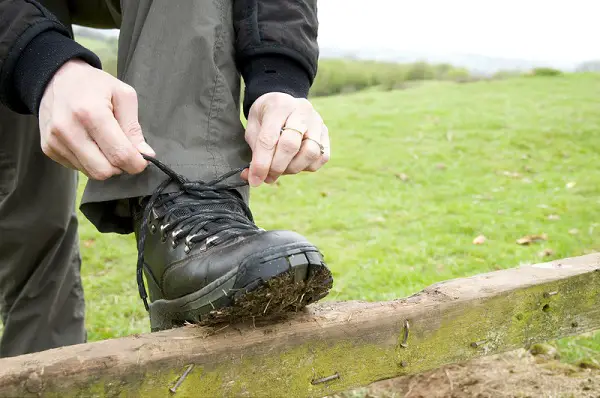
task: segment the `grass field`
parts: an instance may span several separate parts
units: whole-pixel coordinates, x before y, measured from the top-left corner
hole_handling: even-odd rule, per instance
[[[385,300],[406,296],[438,281],[524,264],[577,255],[600,249],[600,223],[597,218],[600,201],[600,174],[598,170],[600,147],[600,75],[587,74],[552,77],[524,77],[507,80],[464,84],[433,82],[403,91],[369,92],[315,99],[314,104],[320,110],[331,131],[333,143],[332,161],[319,173],[283,178],[279,186],[267,186],[253,190],[251,205],[259,225],[268,229],[293,229],[305,235],[322,249],[335,275],[335,286],[328,300]],[[91,341],[148,331],[148,324],[135,282],[136,251],[133,236],[101,235],[82,217],[81,231],[84,287],[87,299],[87,325]],[[563,359],[572,362],[600,355],[600,333],[555,342]],[[547,233],[548,240],[529,246],[520,246],[514,242],[523,235]],[[473,239],[482,233],[487,239],[483,245],[473,245]]]

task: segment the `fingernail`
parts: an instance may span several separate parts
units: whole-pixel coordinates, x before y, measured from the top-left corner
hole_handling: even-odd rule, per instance
[[[139,152],[152,157],[156,156],[156,154],[154,150],[145,142],[141,142],[143,143],[138,144],[137,148]]]

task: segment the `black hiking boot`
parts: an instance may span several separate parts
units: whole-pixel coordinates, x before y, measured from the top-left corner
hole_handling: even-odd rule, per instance
[[[256,226],[249,208],[235,189],[246,183],[224,184],[224,180],[240,173],[243,169],[235,170],[209,182],[190,182],[154,158],[145,157],[170,177],[148,198],[143,198],[134,205],[135,232],[138,242],[138,261],[137,276],[140,295],[150,315],[152,331],[167,329],[189,322],[205,325],[251,318],[269,318],[297,310],[326,296],[334,281],[318,249],[297,233],[286,231],[266,231]],[[171,182],[180,187],[176,193],[161,194]],[[142,273],[146,276],[151,304],[148,304]]]

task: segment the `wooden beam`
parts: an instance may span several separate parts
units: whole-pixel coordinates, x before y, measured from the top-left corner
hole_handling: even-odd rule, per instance
[[[591,255],[494,272],[436,284],[411,297],[388,302],[345,302],[316,305],[304,312],[275,324],[256,324],[230,325],[221,330],[188,326],[174,330],[85,344],[0,360],[0,396],[89,397],[137,396],[160,397],[167,396],[185,372],[186,376],[173,393],[178,397],[261,396],[317,397],[384,379],[424,371],[447,364],[530,345],[534,343],[600,329],[600,254]]]

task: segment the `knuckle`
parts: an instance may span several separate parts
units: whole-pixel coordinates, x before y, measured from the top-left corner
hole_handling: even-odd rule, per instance
[[[313,161],[315,161],[321,157],[320,150],[309,147],[311,148],[307,148],[305,154],[305,158],[312,162]]]
[[[41,143],[41,148],[43,153],[48,156],[53,155],[53,149],[49,141],[45,141]]]
[[[278,146],[283,152],[290,154],[294,154],[298,152],[300,147],[299,143],[294,141],[290,139],[283,139],[279,141]]]
[[[272,150],[275,146],[277,144],[278,138],[277,136],[264,134],[258,136],[258,144],[264,149],[268,150]]]
[[[48,136],[51,137],[57,138],[65,135],[69,130],[69,125],[65,120],[61,119],[55,119],[49,124],[48,129]]]
[[[143,135],[141,126],[139,122],[138,121],[134,121],[125,126],[124,132],[130,137],[142,137]]]
[[[127,164],[131,160],[132,156],[132,152],[128,148],[121,146],[115,147],[109,152],[108,157],[109,162],[115,166],[121,166]]]
[[[50,127],[48,134],[48,138],[49,140],[51,139],[55,140],[62,136],[65,130],[60,127],[56,125],[54,125]]]
[[[330,153],[325,152],[321,157],[320,161],[322,165],[326,164],[330,160],[331,156]]]
[[[272,165],[269,171],[269,175],[278,176],[285,172],[286,168],[286,165],[279,165],[273,164],[275,165]]]
[[[124,97],[129,99],[133,99],[137,100],[137,93],[135,89],[131,86],[126,84],[121,84],[117,89],[118,94]]]
[[[146,166],[146,163],[142,161],[136,161],[132,166],[132,173],[134,174],[138,174],[145,170]]]
[[[78,120],[83,123],[86,123],[91,122],[94,116],[92,108],[89,107],[84,105],[79,105],[75,107],[74,107],[72,111],[73,116]]]
[[[297,174],[301,172],[301,168],[300,170],[299,167],[295,166],[290,166],[286,169],[285,173],[290,175]]]
[[[106,170],[102,169],[103,170],[91,170],[90,169],[89,174],[92,179],[102,181],[106,180],[112,176],[112,172],[110,170]]]
[[[254,172],[260,176],[265,176],[269,171],[269,165],[265,164],[261,162],[258,162],[254,164]]]

